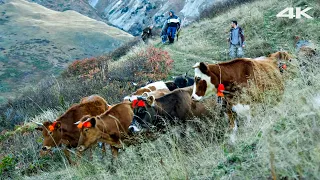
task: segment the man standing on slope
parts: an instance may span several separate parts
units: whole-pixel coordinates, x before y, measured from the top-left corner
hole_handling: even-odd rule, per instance
[[[180,18],[174,14],[173,10],[169,11],[169,16],[165,22],[162,29],[161,35],[162,39],[162,43],[165,43],[168,37],[170,43],[173,43],[174,41],[175,36],[177,31],[179,31],[181,22]]]
[[[228,39],[229,44],[230,42],[230,47],[229,54],[231,58],[239,57],[238,58],[245,56],[244,55],[243,49],[245,46],[245,42],[244,33],[241,27],[239,27],[237,21],[232,21],[231,29],[230,30],[230,35]]]

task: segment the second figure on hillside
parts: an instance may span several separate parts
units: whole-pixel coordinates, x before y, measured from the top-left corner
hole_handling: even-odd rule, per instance
[[[243,49],[245,46],[245,40],[244,33],[241,27],[239,27],[237,21],[232,21],[229,38],[228,37],[228,41],[230,44],[230,49],[229,54],[232,59],[237,57],[238,58],[242,57],[244,56],[244,52]]]
[[[169,39],[169,43],[173,43],[176,35],[177,31],[179,31],[181,23],[181,21],[179,17],[175,15],[173,11],[169,11],[169,16],[165,22],[163,26],[161,34],[162,42],[163,43],[165,43],[167,41],[167,37]]]
[[[144,42],[145,42],[150,38],[152,37],[152,32],[153,26],[151,25],[147,27],[143,30],[141,37]]]

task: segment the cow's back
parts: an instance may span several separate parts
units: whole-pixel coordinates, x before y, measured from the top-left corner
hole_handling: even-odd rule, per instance
[[[123,132],[127,133],[130,125],[132,121],[134,114],[131,105],[131,103],[125,102],[115,105],[109,110],[97,117],[103,121],[102,126],[98,128],[102,131],[105,130],[110,134],[118,134],[116,135],[120,137],[119,130]]]
[[[216,77],[216,82],[212,82],[217,87],[220,82],[226,86],[227,86],[231,84],[244,84],[248,81],[247,80],[253,77],[253,65],[252,61],[245,59],[235,59],[235,60],[227,62],[216,64],[212,64],[208,65],[209,71],[215,75]]]
[[[177,118],[183,120],[184,120],[190,115],[191,111],[191,104],[192,102],[190,94],[186,91],[181,89],[178,89],[162,97],[156,99],[157,107],[156,107],[159,113],[159,115],[172,119],[173,118]]]
[[[77,127],[74,123],[78,122],[82,117],[86,115],[95,116],[99,115],[103,113],[107,110],[107,105],[104,99],[98,99],[96,100],[90,101],[86,101],[79,104],[74,105],[67,110],[64,114],[57,119],[57,121],[61,121],[63,133],[62,136],[62,141],[64,141],[69,142],[72,147],[76,147],[79,139],[80,135],[79,129]]]
[[[283,78],[276,64],[269,61],[253,61],[254,65],[255,85],[260,88],[258,89],[265,90],[270,90],[281,91],[284,89]]]
[[[96,106],[98,106],[102,109],[108,110],[106,109],[108,109],[108,105],[105,99],[98,95],[90,95],[92,96],[85,97],[81,99],[80,104],[84,104],[90,102],[95,102]]]

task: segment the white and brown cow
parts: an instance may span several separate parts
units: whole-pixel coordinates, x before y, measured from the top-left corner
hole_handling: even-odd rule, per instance
[[[216,64],[206,64],[202,62],[196,64],[192,67],[195,69],[195,82],[193,90],[192,97],[194,100],[199,101],[203,99],[212,95],[216,95],[218,91],[219,84],[222,84],[224,87],[224,91],[219,93],[228,92],[230,94],[223,94],[223,95],[228,103],[227,110],[229,117],[230,124],[231,128],[236,128],[234,120],[232,114],[232,110],[240,114],[239,109],[248,111],[248,106],[241,106],[236,103],[241,103],[241,99],[235,98],[235,94],[239,94],[243,93],[244,88],[252,88],[249,82],[254,83],[256,92],[251,95],[258,94],[264,90],[271,89],[280,90],[280,93],[283,89],[283,85],[281,75],[276,64],[270,61],[257,61],[248,59],[244,59],[240,58],[242,59],[237,59],[227,62]]]
[[[142,95],[144,93],[148,93],[159,90],[166,91],[172,91],[178,88],[179,88],[175,83],[174,81],[168,81],[166,82],[162,81],[158,81],[149,84],[136,90],[135,92],[130,95],[126,96],[124,99],[124,101],[131,101],[131,102],[136,99],[137,99],[137,97]]]

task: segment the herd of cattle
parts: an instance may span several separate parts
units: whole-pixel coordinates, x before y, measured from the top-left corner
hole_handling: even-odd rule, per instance
[[[73,105],[63,114],[54,121],[50,122],[39,123],[38,130],[41,130],[44,138],[43,143],[42,153],[48,152],[54,147],[65,145],[64,151],[69,162],[72,162],[69,156],[69,148],[77,148],[77,152],[82,152],[99,142],[106,143],[110,145],[113,157],[117,157],[119,148],[122,148],[122,139],[140,131],[147,131],[152,127],[156,127],[161,128],[163,119],[170,121],[178,121],[182,122],[193,117],[199,117],[208,116],[210,113],[203,103],[203,99],[210,98],[212,95],[225,102],[225,110],[230,123],[230,128],[236,127],[235,116],[239,111],[238,104],[245,104],[246,102],[237,96],[243,92],[253,96],[268,90],[277,91],[281,94],[284,88],[282,73],[286,68],[287,64],[291,61],[291,56],[286,52],[279,51],[266,57],[261,57],[253,59],[245,58],[240,58],[225,62],[215,64],[197,63],[193,66],[195,73],[193,79],[186,76],[177,77],[174,81],[165,82],[161,81],[152,83],[140,88],[130,95],[125,97],[122,103],[113,105],[109,105],[106,100],[97,95],[94,95],[81,99],[80,103]],[[255,93],[251,93],[243,90],[252,88],[249,84],[254,84]]]

